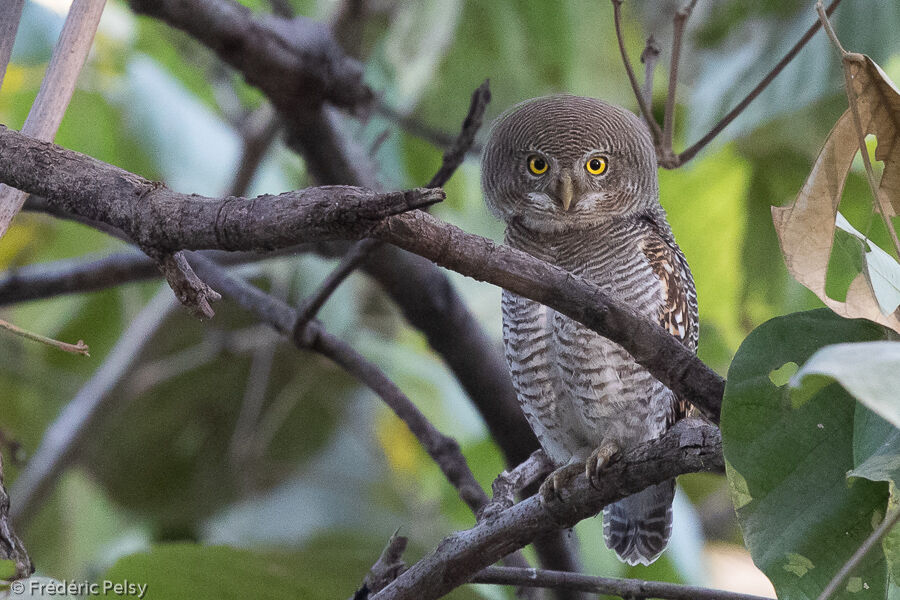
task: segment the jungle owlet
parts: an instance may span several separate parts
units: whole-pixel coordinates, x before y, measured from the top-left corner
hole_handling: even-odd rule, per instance
[[[689,266],[675,241],[659,201],[656,157],[648,129],[634,114],[596,99],[557,94],[520,103],[499,118],[494,125],[482,159],[482,186],[489,209],[506,223],[506,243],[592,281],[636,311],[661,325],[690,349],[696,350],[699,329],[696,296]],[[585,471],[593,485],[611,456],[620,450],[656,438],[683,415],[686,405],[619,346],[580,324],[540,304],[504,291],[502,302],[505,353],[520,404],[543,449],[557,467],[541,488],[542,498],[550,500],[565,480]],[[603,529],[605,542],[624,562],[650,564],[664,550],[670,538],[675,481],[670,479],[604,508]]]

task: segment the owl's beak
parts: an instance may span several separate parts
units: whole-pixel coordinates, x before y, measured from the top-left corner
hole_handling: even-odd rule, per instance
[[[575,198],[572,179],[570,173],[562,173],[558,182],[556,192],[557,199],[564,211],[567,211],[574,206],[577,201]]]

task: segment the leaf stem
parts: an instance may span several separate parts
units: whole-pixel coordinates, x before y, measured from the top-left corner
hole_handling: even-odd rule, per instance
[[[70,353],[83,355],[84,356],[89,356],[89,348],[81,339],[75,344],[66,343],[35,333],[26,330],[0,319],[0,327],[22,337],[48,345]]]
[[[857,133],[859,149],[866,173],[866,178],[876,206],[890,234],[896,253],[900,258],[900,241],[890,217],[890,213],[886,207],[883,195],[879,193],[879,186],[874,173],[865,140],[865,133],[863,129],[858,106],[858,97],[853,86],[853,80],[854,76],[851,72],[851,64],[856,64],[859,69],[866,69],[865,56],[849,52],[844,49],[831,25],[821,0],[817,0],[816,7],[819,17],[831,41],[842,56],[842,68],[844,73],[846,93]]]

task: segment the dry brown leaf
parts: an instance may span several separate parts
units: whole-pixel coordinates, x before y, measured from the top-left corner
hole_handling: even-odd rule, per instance
[[[795,279],[815,293],[834,312],[848,318],[866,318],[900,332],[900,308],[888,316],[882,313],[865,272],[859,274],[850,285],[844,302],[829,298],[825,291],[826,275],[833,242],[836,217],[845,181],[859,147],[859,139],[852,111],[848,110],[837,121],[814,164],[810,174],[794,203],[786,207],[772,207],[773,219],[788,269]],[[877,138],[876,159],[885,164],[878,190],[887,214],[894,217],[900,210],[900,92],[875,62],[862,54],[848,53],[844,58],[856,98],[861,125],[865,134],[873,134]]]

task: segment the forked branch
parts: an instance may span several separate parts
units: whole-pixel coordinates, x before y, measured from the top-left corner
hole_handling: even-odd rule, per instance
[[[668,169],[678,168],[693,158],[742,113],[753,100],[758,97],[805,46],[822,25],[818,19],[759,83],[702,138],[680,153],[676,154],[673,147],[674,117],[678,67],[686,22],[696,4],[696,0],[691,0],[687,5],[676,12],[673,21],[673,45],[670,69],[669,85],[664,116],[664,126],[662,130],[653,117],[651,104],[652,100],[640,89],[626,50],[621,21],[621,5],[624,0],[612,0],[614,12],[614,24],[621,56],[633,91],[641,112],[650,129],[656,148],[659,166]],[[841,0],[833,0],[825,11],[828,16],[837,8]],[[652,68],[652,62],[647,68]]]

